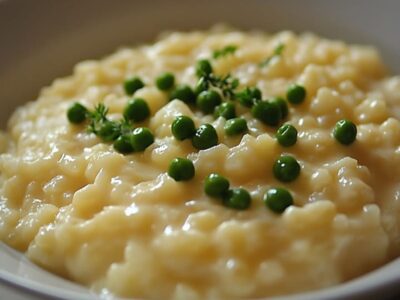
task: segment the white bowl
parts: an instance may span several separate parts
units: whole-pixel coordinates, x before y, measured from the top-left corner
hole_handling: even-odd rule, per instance
[[[350,42],[376,45],[382,54],[386,63],[394,73],[400,73],[400,41],[398,31],[400,27],[400,1],[376,1],[372,0],[346,1],[326,1],[310,0],[304,1],[218,0],[121,1],[92,0],[78,1],[53,1],[49,0],[23,1],[18,0],[8,1],[0,0],[0,91],[1,111],[0,126],[4,127],[7,119],[17,106],[35,98],[41,86],[49,85],[52,79],[71,73],[73,64],[84,59],[97,58],[113,51],[120,46],[140,43],[153,40],[159,32],[176,29],[184,30],[206,28],[216,23],[224,22],[242,29],[259,29],[270,32],[288,29],[298,32],[311,31],[326,37],[340,39]],[[0,297],[7,300],[28,299],[98,299],[96,295],[82,287],[51,274],[32,264],[21,254],[0,243]],[[305,294],[276,298],[281,300],[366,299],[400,299],[400,258],[389,264],[360,278],[336,287]]]

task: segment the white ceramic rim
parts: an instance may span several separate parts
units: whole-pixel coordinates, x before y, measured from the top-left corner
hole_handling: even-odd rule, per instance
[[[149,7],[157,4],[164,10],[175,3],[180,3],[181,13],[180,18],[175,18],[169,14],[168,25],[163,23],[162,14],[158,13],[150,29],[152,38],[160,26],[167,28],[190,29],[194,27],[205,28],[214,23],[224,21],[243,28],[271,28],[267,30],[277,31],[277,27],[302,30],[309,28],[327,37],[339,37],[346,34],[346,39],[357,42],[376,44],[388,60],[393,62],[392,66],[400,72],[400,60],[397,59],[400,48],[398,36],[400,2],[395,0],[376,1],[372,0],[332,1],[304,0],[300,3],[294,0],[283,1],[279,0],[247,0],[245,5],[239,0],[228,0],[232,6],[239,6],[244,18],[240,18],[238,13],[226,14],[222,20],[218,19],[218,12],[223,13],[227,11],[226,1],[210,0],[171,0],[167,1],[157,0],[152,1],[143,1],[143,7],[136,7],[141,13],[137,17],[138,22],[142,22],[148,17]],[[0,49],[0,64],[10,61],[18,61],[31,51],[35,55],[33,61],[23,60],[24,67],[33,68],[46,57],[53,59],[59,55],[61,46],[77,44],[79,33],[83,37],[94,36],[94,41],[99,47],[94,57],[110,52],[110,45],[117,41],[128,40],[128,33],[118,32],[113,36],[104,37],[95,31],[104,30],[106,25],[116,22],[127,25],[130,16],[121,13],[120,19],[104,20],[99,29],[82,26],[78,35],[72,29],[66,35],[64,31],[61,40],[53,39],[65,28],[57,24],[37,38],[42,42],[48,39],[59,42],[48,47],[49,53],[42,54],[40,47],[34,45],[24,52],[13,51],[12,47],[8,49],[8,42],[13,41],[13,24],[3,24],[1,19],[6,17],[0,11],[0,35],[2,42]],[[347,283],[338,286],[309,293],[275,298],[281,300],[376,299],[382,299],[383,295],[388,296],[400,291],[400,260],[398,259],[381,268]],[[15,257],[16,271],[19,264],[31,266],[24,256],[11,249],[7,249],[0,258],[0,282],[17,290],[51,299],[73,299],[92,300],[101,297],[78,285],[74,285],[79,292],[46,284],[35,278],[27,278],[17,272],[4,270],[6,256]],[[87,46],[80,49],[81,53],[74,53],[58,66],[54,65],[50,69],[31,78],[32,85],[29,92],[23,93],[22,89],[16,91],[10,88],[22,69],[9,70],[0,68],[0,81],[3,85],[0,91],[0,98],[10,99],[9,108],[20,103],[21,99],[27,99],[37,91],[37,87],[47,85],[50,79],[63,74],[68,74],[73,62],[92,56],[95,46]],[[0,5],[9,4],[10,12],[15,12],[23,8],[27,11],[35,11],[35,6],[53,1],[39,0],[35,1],[0,0]],[[66,0],[62,12],[68,15],[74,9],[90,12],[92,1],[83,1],[76,4]],[[251,10],[256,13],[260,5],[274,12],[264,23],[260,21],[264,16],[251,14]],[[321,21],[321,16],[316,16],[315,11],[324,10],[330,12],[324,14],[327,21],[312,27],[311,17],[315,14],[315,22]],[[207,5],[212,5],[214,9],[207,20],[199,18]],[[391,41],[386,37],[379,34],[383,32],[397,38],[396,42]],[[142,40],[144,35],[135,32],[130,38]],[[196,12],[190,16],[184,14],[188,8]],[[308,11],[297,9],[297,5],[308,6]],[[30,26],[40,28],[40,13],[37,17],[38,23]],[[107,0],[97,0],[97,6],[104,5]],[[45,12],[49,15],[55,10],[54,5]],[[297,15],[298,19],[283,19],[286,15],[290,17]],[[283,14],[279,7],[291,8]],[[275,17],[282,18],[281,23],[273,22]],[[0,242],[0,251],[7,246]],[[29,44],[31,36],[24,36]],[[21,22],[11,14],[10,22],[14,19]],[[336,22],[334,26],[328,24],[334,21]],[[66,281],[66,286],[73,284]],[[244,19],[251,17],[250,22]],[[187,26],[188,22],[194,26]],[[45,37],[48,32],[51,36]],[[350,23],[349,18],[353,18]]]

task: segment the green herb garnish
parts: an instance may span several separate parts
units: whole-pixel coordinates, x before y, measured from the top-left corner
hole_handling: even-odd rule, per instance
[[[90,122],[88,127],[88,131],[91,133],[97,134],[98,130],[99,130],[99,126],[107,121],[107,117],[106,116],[108,112],[108,108],[102,103],[100,103],[95,106],[94,111],[89,111],[88,114],[88,118]]]
[[[196,64],[196,75],[200,78],[195,89],[195,93],[197,94],[212,87],[216,88],[221,90],[223,96],[229,100],[235,100],[235,91],[239,84],[239,80],[233,77],[229,74],[222,76],[214,75],[212,67],[208,60],[199,60]]]
[[[213,53],[213,58],[216,59],[230,55],[232,55],[236,52],[237,48],[237,46],[233,45],[228,45],[223,48],[218,50],[215,50]]]
[[[272,55],[259,64],[260,67],[264,67],[267,66],[274,57],[278,57],[281,56],[285,47],[285,45],[281,43],[279,43],[275,48]]]
[[[75,103],[67,110],[67,117],[71,123],[77,124],[77,117],[71,119],[71,113],[74,117],[74,113],[85,111],[85,117],[82,121],[81,115],[78,122],[82,123],[87,120],[88,121],[87,130],[89,133],[93,133],[105,142],[112,142],[115,150],[120,153],[124,154],[128,154],[132,152],[138,152],[143,151],[154,142],[154,137],[152,133],[148,128],[142,127],[134,129],[131,123],[138,121],[137,116],[139,116],[140,121],[144,120],[143,107],[148,109],[147,104],[143,99],[136,98],[130,101],[124,111],[124,116],[122,119],[114,121],[107,118],[108,108],[102,103],[97,104],[93,111],[88,110],[82,105]],[[147,118],[147,115],[148,110],[145,110]]]

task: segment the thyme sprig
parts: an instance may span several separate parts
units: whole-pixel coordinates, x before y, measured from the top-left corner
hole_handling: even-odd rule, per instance
[[[239,81],[238,79],[233,77],[229,74],[222,76],[217,76],[213,74],[210,74],[209,76],[205,78],[206,82],[207,82],[212,86],[221,90],[223,96],[229,99],[233,99],[235,95],[235,91],[236,89],[239,85]]]
[[[107,117],[108,109],[103,103],[98,103],[95,107],[93,111],[88,111],[87,116],[89,123],[88,128],[88,132],[97,134],[98,130],[101,125],[102,124],[108,121]]]
[[[229,55],[233,55],[236,51],[237,50],[237,46],[233,45],[228,45],[223,48],[218,50],[215,50],[213,53],[213,58],[216,59],[223,57],[225,57]]]
[[[276,57],[280,57],[282,54],[285,48],[285,45],[283,43],[279,43],[275,48],[272,55],[263,61],[259,64],[260,67],[264,67],[268,65],[271,61],[272,59]]]

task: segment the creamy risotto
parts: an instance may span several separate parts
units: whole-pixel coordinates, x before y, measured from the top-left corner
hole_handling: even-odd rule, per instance
[[[10,119],[7,132],[1,135],[0,237],[5,243],[25,253],[35,263],[57,274],[87,286],[99,293],[150,299],[228,299],[272,296],[318,289],[338,284],[377,268],[400,254],[400,77],[389,77],[376,48],[324,39],[311,34],[242,32],[213,30],[209,32],[169,33],[152,45],[123,49],[99,61],[84,61],[76,66],[72,76],[55,80],[52,85],[43,89],[38,99],[19,108]],[[105,121],[118,127],[114,136],[113,129],[101,131]],[[175,124],[179,116],[186,116],[187,123]],[[136,144],[132,132],[134,127],[139,137]],[[121,140],[122,132],[130,138]]]

